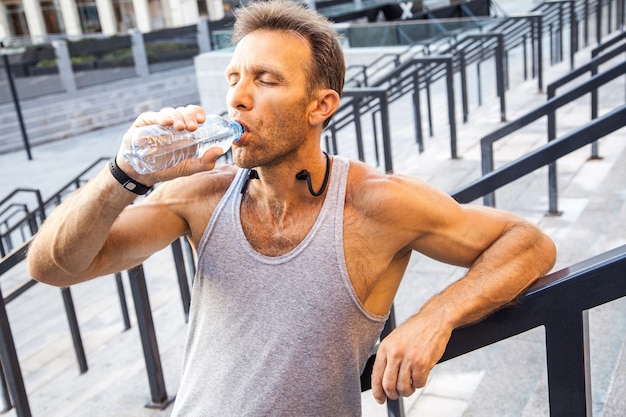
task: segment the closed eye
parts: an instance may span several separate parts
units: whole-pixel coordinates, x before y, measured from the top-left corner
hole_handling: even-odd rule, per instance
[[[256,77],[258,81],[262,84],[271,86],[285,84],[285,78],[281,75],[275,71],[265,69],[263,70],[260,69],[257,73]]]
[[[239,75],[235,74],[231,74],[227,76],[227,81],[230,87],[232,87],[236,85],[240,78]]]

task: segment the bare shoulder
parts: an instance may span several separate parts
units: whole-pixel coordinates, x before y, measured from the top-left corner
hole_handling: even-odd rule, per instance
[[[351,161],[346,196],[346,204],[363,215],[388,217],[387,216],[395,217],[410,213],[417,214],[422,210],[430,211],[431,204],[444,202],[456,205],[452,199],[447,194],[427,183],[415,177],[405,175],[387,174],[381,172],[373,167],[361,162]]]

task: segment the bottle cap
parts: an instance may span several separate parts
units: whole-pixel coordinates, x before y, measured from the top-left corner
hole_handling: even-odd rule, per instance
[[[243,127],[239,122],[235,121],[230,121],[229,123],[229,127],[231,127],[235,135],[233,141],[235,142],[239,141],[239,140],[244,132],[244,128]]]

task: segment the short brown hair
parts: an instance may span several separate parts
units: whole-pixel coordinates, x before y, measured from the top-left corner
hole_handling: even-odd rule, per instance
[[[329,88],[335,90],[340,96],[343,90],[345,75],[345,63],[339,35],[329,20],[320,14],[301,5],[288,0],[273,0],[269,1],[257,1],[234,11],[236,20],[234,26],[233,43],[237,43],[245,36],[257,30],[274,30],[292,32],[306,39],[311,48],[313,60],[313,67],[308,70],[309,86],[311,91],[317,88]]]

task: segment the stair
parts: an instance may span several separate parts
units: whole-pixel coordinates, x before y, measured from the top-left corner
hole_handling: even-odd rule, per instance
[[[32,146],[68,138],[88,132],[123,123],[130,124],[139,113],[150,110],[157,110],[165,106],[176,106],[199,102],[194,69],[189,65],[164,72],[152,74],[144,78],[133,77],[79,89],[75,94],[58,93],[20,101],[21,112],[29,142]],[[0,154],[20,150],[24,147],[14,103],[0,104],[0,122],[4,128],[0,132]]]
[[[559,208],[564,213],[560,216],[548,216],[547,169],[538,170],[496,192],[497,207],[516,213],[536,223],[556,241],[558,249],[557,270],[626,243],[626,155],[626,130],[622,129],[599,142],[601,160],[589,160],[590,148],[584,148],[559,161]],[[436,366],[426,387],[404,401],[407,417],[534,417],[549,416],[544,332],[539,328]],[[393,149],[396,155],[404,155],[402,163],[394,166],[395,171],[415,175],[450,192],[480,175],[480,153],[478,141],[482,136],[500,126],[497,100],[493,97],[481,107],[472,109],[467,124],[457,126],[460,159],[451,161],[446,126],[436,127],[434,137],[426,139],[426,152],[417,156],[414,144],[406,140]],[[589,314],[591,346],[592,406],[594,417],[622,416],[626,412],[624,366],[625,368],[626,298],[592,309]],[[396,311],[398,323],[407,318],[430,296],[461,276],[463,271],[414,256],[409,267],[408,279],[403,281],[396,299]],[[545,121],[540,121],[501,141],[495,147],[496,167],[506,163],[544,144],[547,138]],[[546,101],[545,95],[539,92],[535,80],[522,81],[520,75],[511,74],[511,87],[507,94],[507,115],[509,122]],[[580,126],[591,118],[588,98],[577,102],[557,113],[561,134]],[[602,91],[602,102],[615,106],[624,104],[625,83],[623,77]],[[393,142],[401,131],[410,138],[412,128],[395,128],[404,125],[408,113],[397,112],[392,106]],[[387,416],[385,408],[377,405],[364,393],[365,417]],[[569,71],[569,62],[546,68],[545,85]],[[584,61],[590,56],[589,50],[577,53],[577,60]],[[433,113],[445,115],[445,103],[441,102]],[[408,100],[401,107],[411,106]]]

